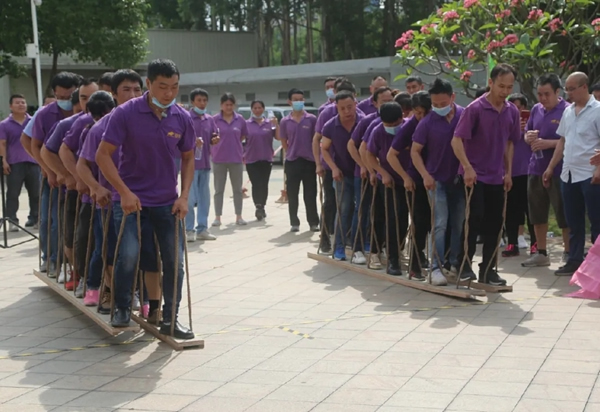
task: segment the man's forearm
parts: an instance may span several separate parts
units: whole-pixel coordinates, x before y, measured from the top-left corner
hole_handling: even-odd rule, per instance
[[[34,158],[38,163],[41,168],[48,174],[53,175],[55,174],[48,166],[43,160],[41,156],[41,150],[43,143],[40,141],[35,139],[31,139],[31,148],[32,154]]]
[[[365,166],[361,158],[357,148],[352,140],[348,141],[347,149],[353,160],[357,163],[359,167],[363,168]]]
[[[96,154],[96,163],[103,175],[107,180],[113,187],[121,196],[129,192],[129,188],[128,188],[120,177],[117,169],[112,159],[112,154],[105,148],[103,148],[103,144],[102,142]]]
[[[564,137],[561,137],[558,142],[552,158],[549,164],[548,168],[552,170],[555,168],[562,159],[563,158],[564,146],[565,141]]]
[[[405,170],[402,166],[398,158],[398,152],[392,148],[388,151],[386,158],[388,162],[394,171],[406,181],[408,176],[408,175]]]
[[[320,156],[320,152],[321,134],[317,133],[316,132],[313,138],[312,144],[312,148],[313,154],[316,162],[319,162]]]
[[[7,148],[6,144],[6,140],[0,140],[0,157],[1,157],[5,160],[7,160],[7,152],[6,148]]]
[[[421,154],[421,150],[419,150],[415,147],[413,142],[413,146],[411,149],[411,159],[413,163],[413,164],[419,173],[423,178],[429,174],[427,170]]]
[[[504,154],[504,158],[505,174],[509,176],[512,176],[512,164],[514,153],[514,145],[512,141],[508,141],[506,149]]]
[[[455,155],[465,170],[472,167],[469,161],[465,151],[463,142],[461,138],[454,137],[451,142],[452,147]]]
[[[187,199],[189,198],[189,194],[194,175],[195,169],[195,163],[193,155],[193,152],[192,152],[182,154],[181,175],[182,188],[180,197]]]
[[[97,191],[100,186],[99,182],[96,180],[89,166],[89,162],[85,159],[80,157],[78,160],[76,167],[77,173],[83,182],[93,191]]]
[[[331,156],[330,151],[329,153],[329,148],[323,148],[322,154],[325,161],[332,171],[339,169]]]
[[[80,180],[77,173],[76,166],[77,166],[75,157],[72,151],[63,142],[59,150],[59,155],[60,159],[64,165],[64,166],[73,177],[78,181]]]
[[[363,141],[359,147],[358,151],[362,161],[365,166],[371,174],[374,173],[374,169],[371,165],[369,161],[367,147],[366,142]]]
[[[52,171],[58,175],[61,175],[67,177],[72,174],[65,168],[58,155],[50,151],[44,146],[41,150],[41,156],[46,164]]]

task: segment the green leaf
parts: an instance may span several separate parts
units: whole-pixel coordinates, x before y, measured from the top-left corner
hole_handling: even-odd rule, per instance
[[[543,50],[536,56],[541,57],[554,53],[553,52],[552,50],[551,50],[545,49],[547,50]]]
[[[400,74],[398,75],[394,78],[394,82],[395,82],[399,80],[405,79],[406,78],[410,76],[407,74]]]
[[[527,49],[525,45],[526,44],[521,43],[517,43],[519,44],[516,44],[514,48],[517,50],[522,51],[526,50]]]
[[[489,29],[496,28],[497,26],[497,24],[495,23],[489,23],[484,25],[479,28],[479,31],[481,31]]]
[[[531,43],[530,48],[532,50],[536,50],[540,42],[540,38],[539,37],[536,37],[536,39],[535,37]]]
[[[525,46],[529,47],[530,43],[530,37],[528,33],[524,33],[521,35],[520,42],[524,44],[525,44]]]

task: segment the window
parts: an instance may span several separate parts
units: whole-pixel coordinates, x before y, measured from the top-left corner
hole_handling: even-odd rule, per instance
[[[370,96],[370,88],[368,87],[364,87],[360,89],[360,96],[365,96],[363,97]]]
[[[281,91],[279,92],[278,93],[278,100],[288,100],[288,91]]]
[[[249,102],[256,100],[256,94],[254,93],[246,93],[245,96],[245,100]]]
[[[308,90],[304,90],[303,93],[304,91],[304,95],[305,99],[310,99],[311,97],[311,92]]]
[[[180,102],[183,103],[189,103],[189,96],[190,95],[184,94],[180,96]]]

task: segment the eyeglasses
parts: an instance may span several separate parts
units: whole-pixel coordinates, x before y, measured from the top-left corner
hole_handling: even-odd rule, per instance
[[[573,92],[584,85],[579,85],[579,86],[567,88],[565,88],[565,91],[569,93]]]

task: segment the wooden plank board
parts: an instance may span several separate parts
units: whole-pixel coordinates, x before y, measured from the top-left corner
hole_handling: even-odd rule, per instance
[[[42,281],[54,291],[65,299],[89,318],[97,324],[104,330],[111,335],[116,336],[124,332],[139,332],[141,328],[137,325],[134,325],[123,328],[115,328],[110,325],[110,315],[104,315],[97,312],[97,306],[89,307],[84,305],[83,300],[75,297],[73,291],[68,291],[64,289],[64,285],[57,283],[55,279],[48,278],[47,275],[36,270],[33,270],[33,274]]]
[[[470,282],[470,287],[474,289],[483,290],[489,293],[496,293],[513,292],[513,286],[511,285],[499,286],[495,286],[483,283],[480,283],[476,281]],[[448,271],[444,270],[443,272],[449,283],[456,285],[457,280],[455,276]],[[469,282],[462,281],[458,284],[461,286],[466,286]]]
[[[388,275],[383,271],[377,271],[368,269],[366,265],[362,266],[354,265],[347,261],[337,261],[329,257],[310,252],[306,255],[311,259],[329,264],[364,275],[370,276],[395,283],[412,288],[443,295],[466,299],[474,299],[486,296],[486,291],[482,290],[462,288],[457,288],[454,286],[433,286],[426,282],[416,281],[410,280],[405,277],[397,277]]]
[[[155,337],[168,345],[177,351],[181,351],[187,349],[204,349],[204,340],[182,340],[174,338],[170,336],[161,334],[159,331],[159,327],[155,325],[146,322],[144,318],[139,316],[135,314],[132,314],[132,320],[138,324],[141,328]]]

